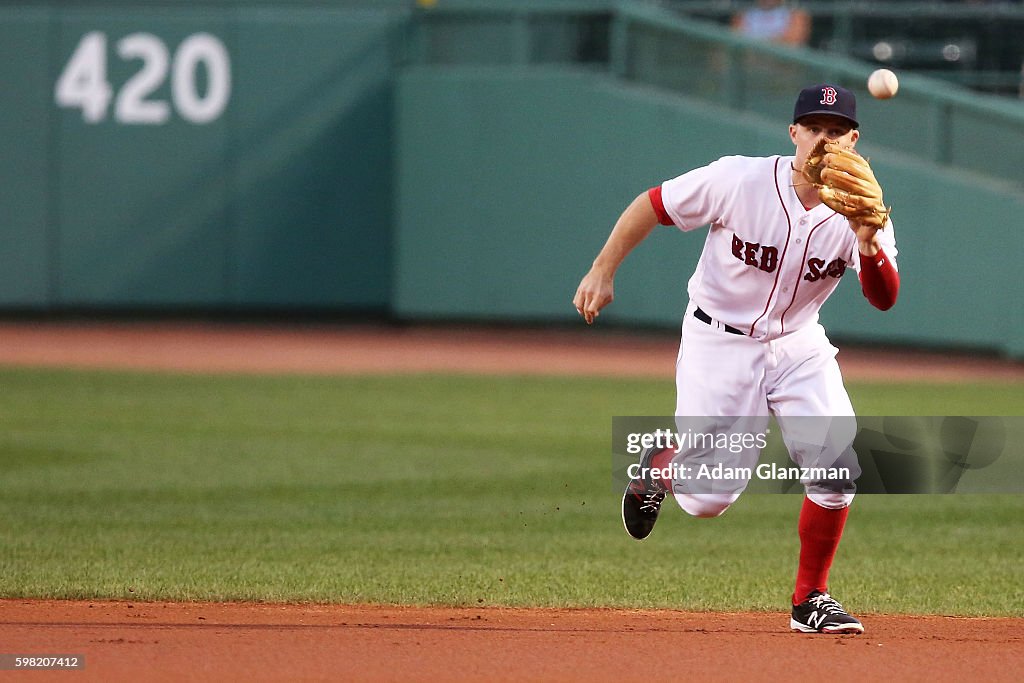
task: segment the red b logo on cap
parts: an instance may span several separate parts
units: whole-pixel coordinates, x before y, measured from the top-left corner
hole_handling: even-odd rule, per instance
[[[821,90],[823,96],[820,104],[828,105],[831,106],[836,104],[837,100],[837,91],[832,87],[826,87]]]

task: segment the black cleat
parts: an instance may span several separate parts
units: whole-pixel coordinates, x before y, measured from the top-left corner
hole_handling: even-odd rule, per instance
[[[654,455],[666,450],[649,448],[643,451],[640,457],[638,478],[631,479],[624,492],[621,507],[623,524],[628,534],[636,540],[643,540],[650,535],[659,515],[661,505],[668,491],[661,481],[650,476],[651,461]]]
[[[864,628],[860,621],[846,612],[840,603],[828,594],[815,590],[807,595],[805,601],[793,607],[790,625],[792,630],[808,633],[855,634],[860,634],[864,632]]]

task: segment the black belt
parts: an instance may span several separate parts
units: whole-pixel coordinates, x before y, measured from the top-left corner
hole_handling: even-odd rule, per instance
[[[709,325],[711,325],[713,321],[711,317],[705,312],[701,308],[697,307],[694,311],[694,317],[703,322]],[[727,332],[733,334],[742,335],[746,336],[742,330],[726,324],[722,324],[722,328]]]

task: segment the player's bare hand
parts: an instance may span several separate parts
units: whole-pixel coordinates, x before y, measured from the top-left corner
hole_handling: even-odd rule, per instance
[[[599,271],[591,270],[582,280],[573,299],[573,303],[580,315],[584,318],[588,325],[592,324],[602,309],[612,301],[614,297],[613,278]]]
[[[850,220],[850,225],[857,237],[859,251],[867,256],[873,256],[879,251],[880,247],[876,234],[879,229],[873,226],[861,224],[853,220]]]

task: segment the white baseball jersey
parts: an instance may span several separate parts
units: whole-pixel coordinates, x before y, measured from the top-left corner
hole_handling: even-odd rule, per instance
[[[665,212],[679,229],[688,231],[711,224],[700,260],[688,284],[689,299],[717,321],[738,328],[757,341],[772,340],[817,323],[819,307],[831,295],[847,268],[861,269],[856,237],[847,219],[823,204],[806,211],[792,186],[793,156],[752,157],[728,156],[662,183],[661,200]],[[897,252],[891,223],[877,234],[881,246],[894,266]]]

